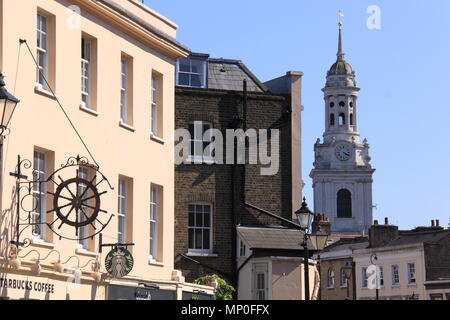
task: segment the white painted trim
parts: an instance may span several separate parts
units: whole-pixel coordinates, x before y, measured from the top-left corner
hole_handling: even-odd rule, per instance
[[[85,112],[95,116],[99,116],[100,114],[100,113],[93,109],[88,107],[86,107],[84,102],[81,102],[79,108],[81,110]]]
[[[155,141],[159,143],[163,144],[167,143],[165,142],[167,141],[157,136],[152,133],[151,132],[150,138]]]
[[[135,127],[131,126],[132,125],[127,124],[121,120],[119,122],[119,126],[131,131],[134,132],[136,131]]]

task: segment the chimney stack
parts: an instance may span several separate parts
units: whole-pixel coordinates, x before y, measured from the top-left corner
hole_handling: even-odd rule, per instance
[[[431,220],[431,226],[434,227],[435,227],[435,220]]]
[[[398,227],[394,225],[390,225],[387,217],[384,225],[377,224],[375,223],[369,230],[369,239],[370,247],[373,248],[378,247],[382,247],[386,245],[391,241],[397,238],[399,234]]]
[[[389,225],[389,220],[387,216],[385,219],[385,225]]]
[[[436,226],[439,227],[440,227],[440,222],[438,218],[436,221]]]
[[[328,217],[324,214],[315,214],[314,219],[312,225],[312,231],[313,233],[326,234],[331,234],[331,224]]]

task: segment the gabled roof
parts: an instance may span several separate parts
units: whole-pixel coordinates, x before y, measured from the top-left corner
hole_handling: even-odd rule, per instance
[[[301,245],[304,236],[304,232],[299,230],[277,227],[241,227],[237,227],[238,232],[241,237],[249,246],[251,250],[260,249],[285,250],[304,250]],[[314,246],[308,242],[308,249],[315,250]]]

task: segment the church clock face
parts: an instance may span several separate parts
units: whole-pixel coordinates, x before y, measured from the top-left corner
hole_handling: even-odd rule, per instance
[[[341,161],[346,161],[350,159],[352,155],[352,151],[349,145],[347,144],[338,144],[335,148],[335,154],[338,160],[339,159]]]

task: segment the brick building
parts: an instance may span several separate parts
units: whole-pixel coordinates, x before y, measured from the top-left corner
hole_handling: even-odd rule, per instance
[[[265,83],[260,82],[240,60],[214,59],[204,54],[192,54],[188,59],[179,59],[177,65],[176,112],[176,128],[188,129],[192,138],[190,154],[185,157],[185,162],[195,161],[200,163],[183,163],[176,166],[175,215],[175,263],[187,279],[193,280],[203,275],[217,273],[236,285],[237,277],[237,258],[243,247],[238,241],[237,226],[254,227],[275,227],[288,230],[295,211],[300,208],[303,183],[301,176],[301,72],[289,72],[284,76]],[[205,148],[213,141],[204,134],[208,129],[218,129],[226,138],[226,129],[261,129],[279,129],[279,166],[273,175],[262,175],[260,169],[271,165],[249,164],[247,156],[246,165],[221,163],[214,158],[217,154],[205,154]],[[276,138],[268,135],[268,151]],[[244,92],[244,79],[247,88]],[[199,143],[202,150],[196,149]],[[201,135],[194,133],[198,129]]]

